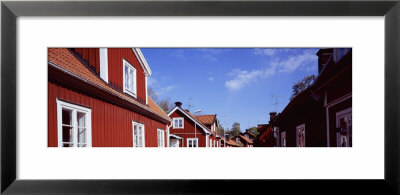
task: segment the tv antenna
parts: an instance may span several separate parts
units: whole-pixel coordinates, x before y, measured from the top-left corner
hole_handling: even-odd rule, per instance
[[[280,104],[282,104],[278,102],[278,98],[283,96],[273,95],[272,96],[275,100],[275,102],[271,105],[275,105],[275,112],[279,112],[277,110],[277,106]]]
[[[188,105],[187,106],[190,113],[190,109],[195,106],[191,104],[192,98],[190,97],[188,101]]]

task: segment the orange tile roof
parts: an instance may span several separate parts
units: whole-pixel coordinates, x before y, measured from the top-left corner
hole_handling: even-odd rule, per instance
[[[236,141],[230,140],[227,142],[227,145],[230,145],[240,147],[240,145],[235,142]]]
[[[216,114],[211,114],[213,115],[200,115],[196,116],[196,119],[200,122],[205,125],[208,125],[213,124],[216,117]]]
[[[160,108],[156,104],[149,96],[148,99],[148,105],[143,105],[133,98],[110,87],[102,80],[95,74],[91,71],[78,59],[67,49],[63,48],[48,48],[48,59],[49,65],[55,66],[67,71],[75,76],[92,84],[98,87],[106,90],[118,96],[122,99],[127,101],[155,114],[171,122],[171,120],[165,112]]]
[[[245,136],[239,135],[239,136],[247,142],[251,144],[253,144],[253,143],[250,139]]]
[[[196,116],[193,115],[188,111],[184,109],[180,108],[180,110],[181,110],[192,117],[197,122],[203,126],[203,128],[208,129],[206,130],[212,133],[210,129],[204,125],[204,124],[197,120]]]

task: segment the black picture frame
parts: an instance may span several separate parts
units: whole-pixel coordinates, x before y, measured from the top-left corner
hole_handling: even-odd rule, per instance
[[[399,105],[400,93],[400,84],[399,80],[400,66],[400,5],[399,0],[350,0],[346,1],[302,0],[269,0],[247,1],[243,0],[231,1],[216,0],[200,1],[175,0],[169,1],[105,1],[1,1],[1,184],[1,193],[8,194],[86,194],[91,193],[114,194],[203,194],[207,193],[226,194],[249,194],[253,193],[262,194],[274,193],[287,194],[390,194],[396,194],[400,193],[399,176],[399,145],[400,109]],[[16,36],[17,30],[16,21],[18,16],[385,16],[385,122],[385,177],[381,180],[20,180],[16,180],[16,166],[17,162],[16,153],[16,96],[17,77],[16,56],[17,51]],[[267,168],[255,160],[251,164],[253,168],[243,168],[245,165],[238,165],[239,171],[255,171]],[[215,167],[214,171],[224,173],[223,167]]]

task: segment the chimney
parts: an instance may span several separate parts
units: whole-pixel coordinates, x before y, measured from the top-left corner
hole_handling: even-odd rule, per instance
[[[177,107],[181,107],[182,106],[182,102],[175,102],[175,104]]]
[[[273,119],[274,118],[275,118],[277,113],[275,112],[271,112],[269,113],[270,117],[270,123]]]
[[[186,112],[191,112],[187,109],[185,109]]]

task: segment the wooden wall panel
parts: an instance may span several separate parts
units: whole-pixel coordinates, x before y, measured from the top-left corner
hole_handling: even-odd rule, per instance
[[[146,98],[145,79],[144,69],[143,69],[134,53],[133,54],[132,48],[108,48],[108,55],[109,77],[109,81],[117,85],[123,91],[122,86],[123,88],[123,58],[127,61],[136,69],[137,73],[137,98],[139,102],[145,103]]]
[[[48,82],[48,147],[58,147],[57,132],[57,110],[56,99],[58,99],[79,105],[91,108],[92,112],[92,147],[133,147],[132,121],[136,121],[145,125],[145,140],[146,147],[157,147],[157,128],[166,130],[166,124],[164,124],[131,111],[87,95],[83,93],[72,90],[51,82]]]
[[[170,132],[171,134],[175,134],[183,138],[183,147],[187,147],[187,139],[190,138],[195,138],[195,135],[199,140],[199,147],[206,147],[206,136],[205,132],[200,128],[202,127],[197,126],[196,131],[196,136],[195,133],[195,124],[192,120],[187,117],[182,113],[179,111],[174,111],[176,112],[172,113],[170,117],[171,119],[175,117],[184,117],[184,129],[173,129],[173,127],[170,128]]]
[[[89,66],[98,74],[100,73],[100,67],[99,48],[74,48],[76,49],[72,49],[85,61],[86,61]]]

